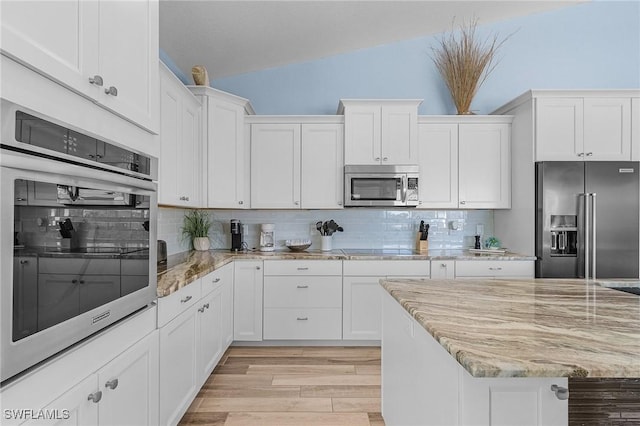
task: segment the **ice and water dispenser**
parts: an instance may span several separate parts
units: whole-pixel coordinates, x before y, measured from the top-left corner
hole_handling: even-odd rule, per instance
[[[551,215],[550,238],[551,236],[551,256],[556,256],[577,257],[577,237],[578,233],[577,220],[577,215]]]

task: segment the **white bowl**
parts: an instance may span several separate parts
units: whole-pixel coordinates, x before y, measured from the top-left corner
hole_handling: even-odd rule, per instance
[[[300,252],[305,250],[310,247],[312,243],[310,239],[294,239],[292,240],[287,240],[285,241],[285,245],[292,251],[296,252]]]

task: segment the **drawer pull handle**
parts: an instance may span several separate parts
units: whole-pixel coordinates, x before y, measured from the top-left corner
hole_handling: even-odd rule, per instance
[[[203,306],[197,310],[199,311],[197,312],[203,313],[205,309],[205,307]]]
[[[305,289],[308,288],[308,285],[297,285],[297,288],[301,289]]]
[[[502,267],[489,267],[489,270],[495,271],[493,270],[500,271],[502,270]]]
[[[297,320],[300,321],[307,321],[308,319],[308,317],[297,317]]]
[[[117,388],[118,384],[118,380],[117,378],[106,382],[105,385],[106,388],[112,389],[112,390]]]
[[[558,400],[567,400],[569,397],[569,391],[567,388],[559,386],[555,384],[553,384],[552,386],[551,384],[551,389],[555,394]]]
[[[102,391],[98,391],[91,394],[89,394],[87,400],[92,402],[97,403],[101,400],[102,396]]]
[[[192,298],[192,296],[188,295],[190,296],[187,296],[183,299],[181,299],[181,303],[185,303],[191,300]]]
[[[447,268],[447,264],[443,263],[441,263],[440,266],[442,268]]]
[[[297,270],[300,271],[305,271],[309,269],[308,267],[298,267]]]
[[[217,277],[219,278],[215,278],[213,281],[213,283],[217,283],[220,282],[221,278]]]
[[[210,306],[209,303],[205,303],[207,304],[203,305],[203,308],[208,309],[209,309]]]

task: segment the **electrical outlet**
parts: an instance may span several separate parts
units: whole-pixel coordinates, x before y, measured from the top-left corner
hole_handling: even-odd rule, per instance
[[[484,235],[484,225],[482,224],[477,224],[476,227],[476,235]]]

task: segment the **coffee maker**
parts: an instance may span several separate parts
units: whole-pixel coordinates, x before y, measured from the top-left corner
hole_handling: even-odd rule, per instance
[[[243,249],[242,244],[243,246],[242,235],[242,225],[240,221],[236,219],[232,219],[230,222],[231,226],[231,251],[240,251]]]
[[[275,234],[274,236],[275,224],[261,224],[260,245],[260,251],[266,252],[275,250]]]

